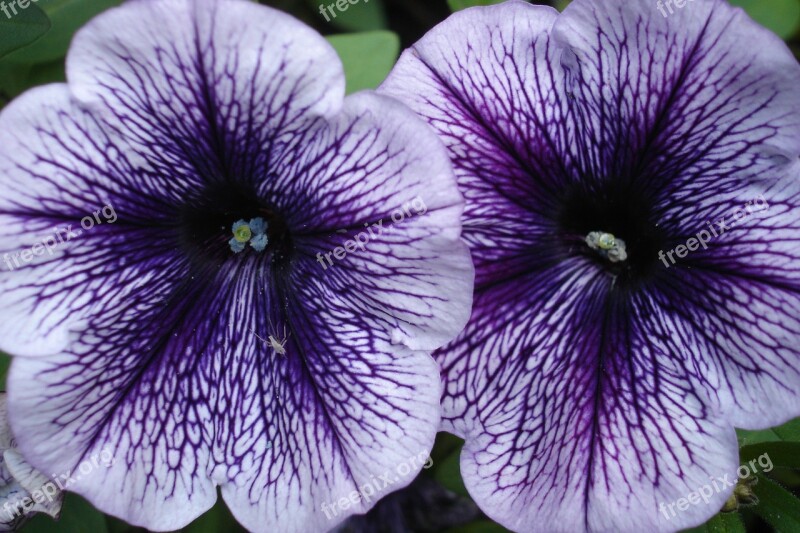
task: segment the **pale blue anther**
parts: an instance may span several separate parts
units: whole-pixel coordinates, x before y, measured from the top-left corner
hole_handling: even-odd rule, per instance
[[[251,220],[249,224],[251,230],[253,235],[257,235],[266,233],[268,225],[266,221],[262,218],[258,217]]]
[[[268,239],[266,234],[262,233],[251,239],[250,244],[252,248],[258,252],[262,252],[266,247],[268,243]]]
[[[245,243],[243,243],[239,241],[234,238],[232,238],[229,242],[230,247],[231,249],[234,253],[238,253],[242,252],[245,248]]]

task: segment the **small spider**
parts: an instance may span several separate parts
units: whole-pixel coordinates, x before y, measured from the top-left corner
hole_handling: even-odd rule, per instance
[[[284,324],[283,331],[283,338],[277,338],[273,335],[269,335],[268,339],[263,338],[253,331],[253,333],[257,338],[266,344],[272,349],[275,354],[285,356],[286,354],[285,345],[288,339],[288,333]]]

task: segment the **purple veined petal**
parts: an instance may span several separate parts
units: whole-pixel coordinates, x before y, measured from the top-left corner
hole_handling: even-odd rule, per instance
[[[790,166],[788,173],[757,199],[737,202],[718,199],[724,213],[703,223],[698,213],[709,214],[706,209],[684,214],[684,224],[693,221],[697,228],[691,238],[696,249],[682,259],[670,250],[666,252],[663,263],[675,274],[662,276],[662,286],[656,300],[671,318],[670,334],[677,339],[675,350],[682,344],[684,353],[693,360],[698,370],[693,376],[698,386],[711,394],[709,401],[722,406],[729,421],[738,428],[761,429],[781,424],[800,411],[800,397],[794,384],[800,381],[800,347],[793,340],[800,334],[798,285],[800,281],[797,265],[800,255],[800,165]],[[705,208],[709,203],[699,202]]]
[[[73,474],[68,489],[89,498],[98,508],[154,530],[172,530],[183,526],[212,506],[216,498],[215,483],[237,519],[251,531],[326,531],[354,512],[364,512],[384,494],[407,485],[420,470],[430,450],[438,423],[440,386],[434,361],[426,354],[394,346],[382,332],[372,337],[357,328],[360,318],[352,314],[347,328],[326,332],[330,344],[322,344],[312,328],[332,329],[322,321],[328,316],[304,316],[309,333],[288,338],[285,355],[279,355],[253,333],[241,338],[235,349],[199,360],[177,351],[180,337],[164,349],[168,359],[133,383],[125,367],[134,365],[131,356],[117,363],[113,379],[94,371],[82,380],[88,362],[68,353],[58,359],[23,359],[13,365],[11,378],[16,385],[14,409],[36,409],[36,416],[13,420],[20,433],[36,440],[23,441],[29,454],[53,466],[55,471]],[[130,398],[111,406],[117,398],[112,386],[131,388]],[[108,369],[102,357],[127,355],[103,351],[90,362]],[[368,501],[341,505],[355,491],[361,491]],[[59,395],[42,399],[32,387],[44,387]],[[91,466],[105,454],[113,456],[113,465]],[[255,322],[255,312],[243,317],[230,310],[244,325]],[[53,419],[64,425],[58,433],[52,429]],[[83,458],[76,468],[68,458]],[[200,338],[186,350],[203,346]],[[210,335],[216,332],[198,330],[197,335]],[[343,340],[362,348],[353,350]]]
[[[221,444],[230,481],[221,485],[222,496],[236,517],[249,529],[261,531],[266,523],[281,531],[328,531],[353,513],[365,513],[384,495],[410,483],[422,467],[430,451],[439,422],[441,386],[435,361],[427,354],[394,344],[390,336],[380,328],[381,323],[350,309],[349,302],[330,294],[320,294],[313,305],[289,299],[287,315],[291,327],[283,356],[252,334],[243,343],[252,344],[234,376],[238,383],[231,384],[230,409],[222,415]],[[269,449],[259,445],[264,434],[270,438]],[[296,298],[305,299],[307,294],[298,291]]]
[[[799,97],[795,89],[800,78],[796,59],[779,37],[754,23],[741,8],[733,8],[724,0],[699,0],[665,17],[648,1],[607,0],[600,2],[577,1],[571,4],[553,27],[553,39],[565,48],[562,60],[567,80],[566,90],[574,103],[581,166],[588,175],[609,179],[636,180],[635,186],[679,202],[692,203],[692,184],[714,183],[721,192],[727,192],[717,181],[735,181],[740,191],[775,159],[791,160],[800,150],[800,127],[795,112]]]
[[[2,197],[3,251],[15,255],[37,243],[54,242],[49,250],[3,274],[0,282],[7,305],[3,306],[3,348],[14,355],[36,355],[36,359],[15,359],[8,377],[13,424],[20,419],[32,423],[32,442],[27,439],[27,425],[18,425],[17,438],[34,465],[78,493],[82,482],[118,504],[116,509],[97,499],[94,504],[118,515],[171,530],[183,526],[213,505],[217,497],[215,485],[196,465],[208,465],[210,450],[199,440],[192,441],[166,416],[145,410],[132,414],[130,409],[143,409],[147,401],[122,405],[131,433],[112,448],[98,435],[107,416],[111,428],[116,420],[109,411],[139,385],[125,380],[134,375],[148,381],[140,386],[149,391],[154,386],[152,354],[148,352],[148,328],[161,337],[171,336],[163,322],[175,308],[167,305],[174,298],[198,299],[198,289],[188,290],[185,282],[192,274],[191,261],[181,252],[179,230],[172,221],[173,202],[187,182],[202,184],[187,166],[171,175],[187,178],[179,185],[170,184],[144,154],[137,151],[99,119],[76,106],[66,85],[54,85],[28,92],[5,109],[2,113],[4,150],[0,162],[8,196]],[[154,471],[127,465],[165,465],[176,458],[162,439],[151,438],[145,430],[164,433],[170,423],[170,443],[190,441],[198,447],[175,468],[165,467],[163,479],[157,479]],[[80,227],[81,219],[108,205],[120,219],[112,223],[105,216],[88,230]],[[112,452],[119,460],[109,469],[92,460]],[[36,406],[37,416],[29,416],[27,401]],[[27,371],[40,378],[35,386]],[[39,388],[53,382],[54,389]]]
[[[556,198],[560,180],[570,180],[568,112],[559,95],[559,72],[547,62],[557,62],[559,54],[546,36],[558,14],[553,8],[513,1],[503,4],[503,16],[490,9],[469,9],[456,13],[426,36],[423,41],[404,53],[380,90],[407,103],[433,126],[449,149],[462,192],[467,202],[463,219],[465,240],[470,244],[478,285],[502,282],[530,268],[530,258],[525,256],[525,249],[556,231],[548,219],[549,208],[534,201],[539,198]],[[553,260],[544,250],[535,260],[545,262]],[[536,182],[527,178],[531,174],[543,175],[543,179]],[[534,151],[542,145],[552,149],[543,153]],[[549,182],[546,170],[553,173],[554,182]]]
[[[0,291],[8,296],[0,314],[0,334],[4,350],[10,353],[32,355],[58,352],[70,342],[71,330],[92,314],[115,308],[130,290],[148,284],[152,306],[166,295],[163,291],[187,272],[187,263],[174,248],[178,231],[166,218],[172,209],[162,192],[164,181],[149,169],[132,161],[136,155],[124,141],[73,104],[65,85],[52,85],[26,93],[3,111],[2,120],[7,126],[0,133],[5,150],[0,155],[0,180],[6,193],[0,199],[0,251],[1,261]],[[140,184],[135,195],[130,193],[133,180]],[[116,220],[122,212],[127,223]]]
[[[669,505],[736,469],[735,424],[758,428],[788,420],[800,412],[796,394],[797,364],[798,249],[797,236],[799,131],[798,66],[780,40],[722,2],[695,2],[667,21],[648,2],[577,1],[562,15],[519,3],[462,11],[438,27],[405,53],[381,90],[406,102],[435,128],[449,149],[466,205],[463,235],[476,262],[475,308],[464,334],[437,354],[445,379],[443,427],[467,438],[461,469],[468,489],[485,512],[507,527],[520,531],[670,531],[698,525],[717,512],[733,486],[716,488],[707,501],[671,515]],[[657,254],[687,241],[712,222],[761,195],[772,200],[769,214],[751,218],[672,269],[661,265]],[[590,231],[611,232],[628,243],[629,268],[610,265],[582,242]]]
[[[467,247],[459,238],[463,202],[444,151],[429,149],[441,143],[420,119],[410,117],[406,108],[391,99],[365,92],[349,97],[338,119],[321,121],[298,141],[304,151],[287,150],[287,156],[278,161],[275,174],[291,177],[292,183],[266,181],[261,190],[266,197],[292,188],[313,189],[313,195],[287,194],[275,198],[276,205],[292,202],[281,209],[294,214],[288,224],[303,228],[296,240],[299,253],[304,256],[301,278],[320,278],[312,293],[305,294],[309,301],[344,300],[375,318],[394,341],[415,350],[434,350],[456,336],[469,318],[474,274]]]
[[[753,429],[763,429],[783,423],[794,416],[786,414],[800,411],[800,399],[793,384],[798,378],[798,348],[793,345],[780,345],[779,340],[796,336],[800,330],[796,315],[799,301],[783,288],[766,278],[763,282],[746,282],[734,275],[695,272],[688,276],[682,287],[667,286],[685,296],[685,303],[662,296],[663,307],[676,315],[673,324],[674,332],[694,354],[699,353],[702,357],[694,356],[698,371],[691,377],[708,391],[713,391],[712,401],[726,407],[726,417],[732,425]],[[704,310],[713,310],[721,314],[709,317],[704,314]],[[704,287],[704,293],[691,294],[690,290]]]
[[[466,436],[467,443],[462,454],[462,473],[468,490],[488,515],[515,531],[636,531],[646,527],[659,531],[675,531],[696,525],[716,514],[733,489],[718,482],[719,490],[713,489],[713,479],[730,477],[736,468],[738,449],[733,427],[704,400],[705,390],[696,390],[693,379],[696,368],[667,341],[655,342],[651,339],[670,338],[669,320],[663,326],[644,319],[656,307],[647,299],[631,305],[621,300],[603,301],[611,281],[587,276],[586,265],[571,265],[563,273],[546,273],[493,294],[477,295],[474,316],[480,318],[440,361],[446,373],[458,377],[448,381],[443,408],[449,418],[461,399],[455,392],[469,376],[467,367],[489,360],[485,374],[466,396],[472,399],[468,415],[445,423]],[[712,490],[706,501],[679,512],[674,503],[712,483]],[[537,297],[538,305],[512,298],[520,290]],[[616,311],[619,323],[609,323],[607,306],[621,306]]]
[[[160,531],[179,529],[212,507],[217,499],[212,460],[215,400],[226,396],[216,391],[205,379],[211,375],[212,358],[195,352],[203,344],[186,345],[183,332],[150,331],[143,326],[163,317],[157,311],[132,316],[129,312],[95,319],[88,329],[75,333],[69,348],[54,356],[14,359],[9,374],[11,420],[20,445],[34,464],[62,480],[65,488],[89,499],[101,511],[123,518],[129,523]],[[207,310],[199,309],[184,321],[187,326],[196,328],[204,320],[196,314]],[[104,454],[112,460],[102,463],[98,460]],[[197,336],[209,333],[198,329]]]
[[[319,34],[285,13],[249,2],[233,0],[147,0],[122,5],[93,20],[77,33],[67,59],[67,71],[73,96],[120,128],[140,151],[153,151],[162,173],[168,175],[172,165],[189,165],[208,180],[223,180],[223,175],[232,174],[242,183],[254,182],[262,169],[279,154],[285,142],[306,120],[337,113],[344,95],[344,73],[336,52]]]
[[[654,298],[635,302],[604,301],[612,281],[599,276],[582,260],[549,271],[533,273],[490,291],[477,292],[472,320],[463,334],[438,356],[446,380],[443,427],[467,438],[462,457],[462,472],[467,488],[486,514],[515,531],[634,531],[646,526],[659,531],[673,531],[697,525],[716,513],[733,489],[720,483],[705,502],[681,512],[668,506],[724,476],[736,470],[738,447],[732,427],[707,397],[709,391],[696,386],[700,368],[685,358],[682,344],[669,341],[676,328],[665,311],[658,313],[658,320],[651,319],[658,309]],[[621,316],[616,323],[606,323],[610,316]],[[618,307],[612,314],[606,306]]]

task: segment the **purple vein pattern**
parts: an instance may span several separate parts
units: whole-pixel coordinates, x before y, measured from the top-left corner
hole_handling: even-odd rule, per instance
[[[734,471],[738,458],[734,427],[761,428],[781,423],[800,413],[800,66],[779,39],[721,0],[696,0],[664,17],[650,0],[576,0],[560,15],[552,9],[514,1],[491,7],[470,9],[452,16],[405,53],[380,91],[401,98],[433,126],[448,147],[466,202],[463,233],[476,265],[475,302],[470,322],[460,337],[436,354],[444,375],[443,428],[467,439],[460,463],[467,487],[486,514],[515,531],[671,531],[697,525],[716,513],[733,489],[721,483],[707,501],[677,510],[673,502]],[[586,241],[591,232],[609,233],[625,242],[627,259],[616,261]]]
[[[99,16],[77,34],[67,59],[68,83],[36,88],[17,99],[0,114],[0,252],[10,260],[0,275],[0,348],[15,355],[9,378],[11,424],[25,457],[43,473],[63,474],[102,449],[114,450],[114,465],[82,471],[70,487],[102,510],[154,531],[182,528],[214,504],[218,490],[239,521],[253,531],[307,532],[331,529],[350,514],[365,512],[373,504],[361,502],[325,515],[321,505],[335,503],[375,477],[390,472],[392,484],[375,492],[372,501],[411,482],[421,465],[397,473],[395,466],[431,449],[440,420],[441,381],[431,352],[455,338],[469,319],[474,274],[467,245],[460,240],[462,201],[445,147],[425,122],[391,98],[367,92],[344,98],[344,73],[335,52],[322,37],[288,15],[250,2],[221,0],[136,0]],[[260,218],[267,224],[267,249],[231,251],[232,224]],[[382,220],[384,230],[371,234],[367,246],[323,262],[318,259]],[[35,245],[68,227],[78,235],[37,254]],[[427,208],[398,222],[392,215],[410,202]],[[102,208],[117,220],[84,220]],[[13,261],[26,249],[28,261]]]

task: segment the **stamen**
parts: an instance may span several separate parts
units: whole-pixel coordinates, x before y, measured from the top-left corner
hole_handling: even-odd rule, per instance
[[[613,234],[604,232],[590,232],[585,239],[588,246],[613,263],[625,261],[627,258],[626,246],[625,242],[621,239],[616,238]]]
[[[268,243],[268,237],[266,233],[268,226],[267,222],[262,218],[258,217],[250,220],[249,222],[242,220],[235,222],[232,227],[233,238],[229,240],[230,249],[235,253],[241,253],[245,248],[246,243],[250,242],[250,246],[257,252],[263,252]]]
[[[232,229],[234,235],[234,239],[241,243],[245,243],[251,239],[252,233],[250,226],[243,220],[241,220],[234,223]]]
[[[236,238],[232,238],[231,240],[230,238],[229,244],[231,249],[234,253],[238,253],[242,252],[245,248],[245,244],[241,242],[239,242]]]
[[[258,252],[262,252],[266,248],[268,241],[267,235],[262,233],[253,238],[250,243],[251,247]]]
[[[266,233],[268,225],[263,218],[258,217],[251,220],[249,224],[251,230],[254,235],[258,235]]]

